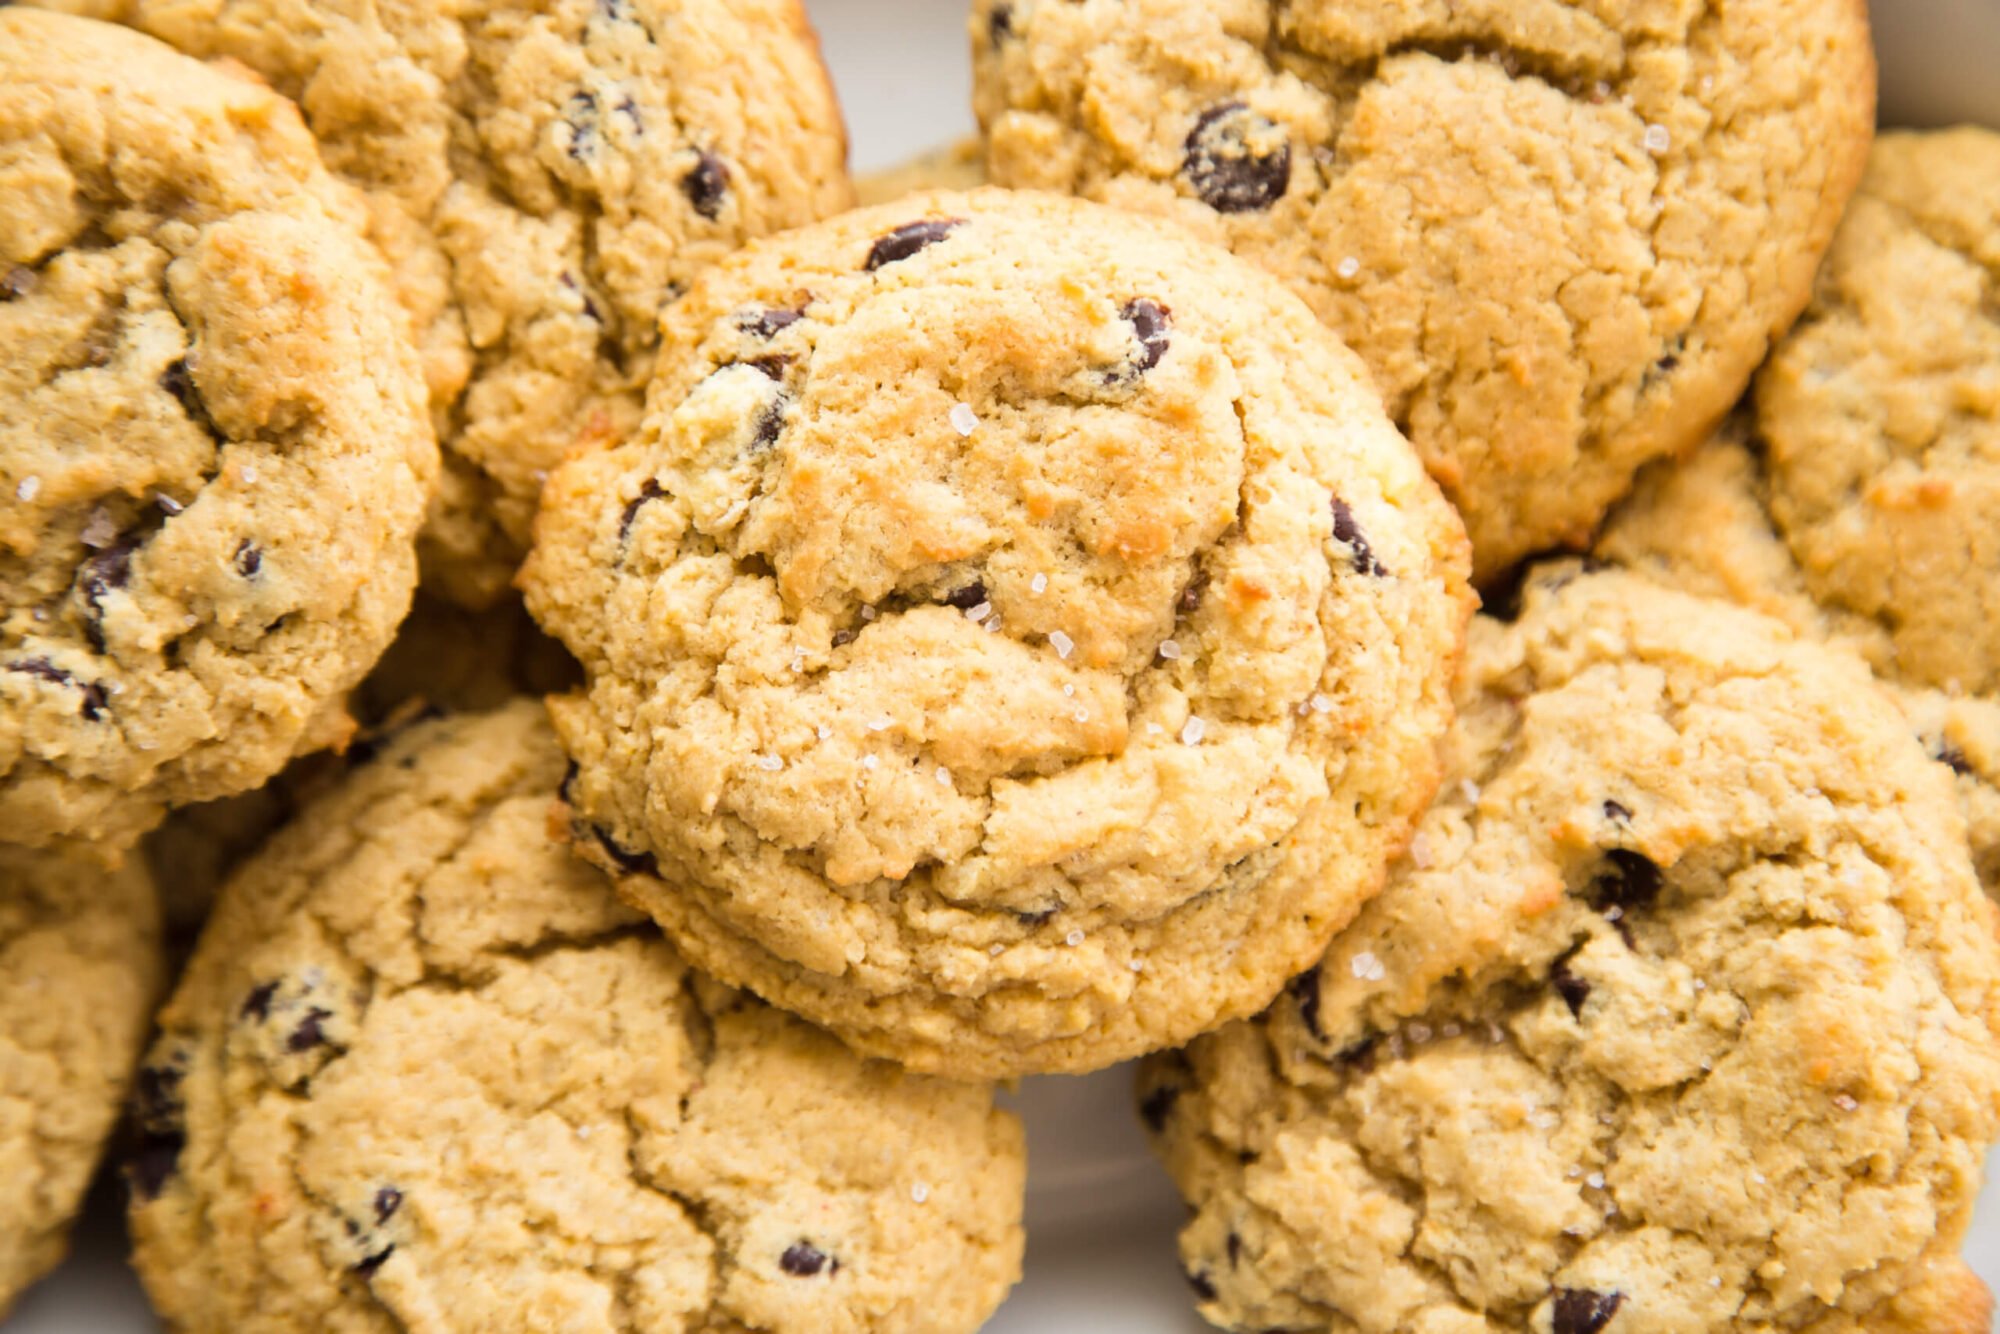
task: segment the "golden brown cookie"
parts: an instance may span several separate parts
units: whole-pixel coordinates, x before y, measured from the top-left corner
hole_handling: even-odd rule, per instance
[[[1805,303],[1815,266],[1860,172],[1873,124],[1874,64],[1861,0],[1750,0],[1718,6],[1671,0],[1616,5],[1549,0],[974,0],[976,103],[995,183],[1056,189],[1171,218],[1280,275],[1362,355],[1388,406],[1465,517],[1482,585],[1527,554],[1559,544],[1579,546],[1643,463],[1696,445],[1741,393],[1767,349]]]
[[[146,1141],[130,1172],[137,1263],[156,1307],[175,1328],[193,1331],[583,1330],[970,1333],[1019,1275],[1024,1158],[1018,1122],[993,1108],[989,1088],[930,1080],[854,1056],[822,1032],[696,974],[551,833],[550,808],[564,763],[539,704],[523,701],[487,715],[432,721],[408,729],[282,831],[230,881],[147,1062],[138,1109]]]
[[[135,32],[74,18],[11,7],[0,13],[0,486],[0,840],[37,845],[90,839],[111,856],[177,806],[254,788],[295,755],[341,739],[347,726],[341,700],[387,645],[415,584],[414,541],[437,465],[415,353],[379,258],[363,239],[360,202],[326,174],[295,109],[240,71],[200,65]]]
[[[583,846],[700,966],[828,1026],[862,1050],[963,1077],[1097,1068],[1262,1006],[1370,893],[1427,798],[1467,604],[1462,529],[1376,404],[1354,359],[1276,282],[1164,225],[1053,196],[992,191],[920,195],[754,245],[707,274],[663,322],[665,343],[644,426],[629,443],[578,457],[551,480],[524,580],[531,612],[582,660],[589,689],[551,704],[578,774],[565,786]]]

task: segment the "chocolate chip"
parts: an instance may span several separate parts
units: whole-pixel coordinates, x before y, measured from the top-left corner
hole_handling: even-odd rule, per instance
[[[629,531],[641,508],[649,502],[662,498],[667,494],[656,479],[648,479],[643,485],[638,496],[628,503],[622,511],[619,529],[619,539],[621,543],[628,537]]]
[[[804,308],[769,307],[754,313],[747,313],[738,317],[738,328],[743,332],[768,341],[804,317]]]
[[[1625,1300],[1623,1292],[1600,1293],[1586,1289],[1555,1289],[1552,1334],[1597,1334],[1606,1328]]]
[[[990,43],[996,47],[1004,40],[1014,34],[1012,5],[1005,0],[1000,2],[994,5],[988,16],[987,29]]]
[[[791,400],[789,395],[781,392],[758,414],[753,435],[749,447],[749,453],[753,456],[767,451],[777,443],[784,426],[785,411]]]
[[[129,581],[131,556],[137,540],[121,538],[113,544],[84,561],[79,570],[82,590],[88,613],[85,626],[86,636],[97,652],[104,652],[107,646],[102,632],[103,600],[111,591],[125,587]]]
[[[1287,193],[1292,151],[1281,127],[1236,100],[1213,108],[1202,114],[1187,137],[1182,170],[1199,197],[1217,212],[1234,213],[1267,210]]]
[[[565,804],[573,804],[573,785],[580,772],[579,765],[572,760],[567,762],[564,774],[558,786],[558,796]]]
[[[272,1002],[281,985],[277,980],[255,986],[248,994],[239,1011],[240,1018],[257,1022],[262,1022],[268,1019]]]
[[[1374,1068],[1376,1051],[1381,1041],[1380,1035],[1372,1035],[1338,1052],[1335,1059],[1344,1068],[1361,1073],[1366,1073]]]
[[[1614,799],[1607,799],[1602,804],[1603,815],[1608,819],[1620,823],[1627,823],[1632,819],[1634,812],[1622,803]]]
[[[829,1257],[809,1242],[802,1240],[788,1247],[781,1256],[779,1262],[780,1267],[785,1273],[798,1277],[811,1277],[819,1274],[827,1264]]]
[[[1017,919],[1023,924],[1031,929],[1038,927],[1048,921],[1060,911],[1062,905],[1059,902],[1045,909],[1029,912],[1016,912]]]
[[[1625,849],[1611,849],[1606,854],[1606,864],[1593,878],[1588,893],[1592,907],[1601,912],[1618,910],[1621,914],[1650,907],[1657,898],[1662,886],[1661,869],[1642,855]]]
[[[576,279],[568,270],[559,273],[559,282],[566,290],[581,293],[581,313],[588,319],[596,323],[603,323],[601,312],[589,294],[584,291]]]
[[[46,656],[8,662],[6,670],[31,676],[61,685],[74,685],[82,695],[78,713],[87,721],[99,721],[108,706],[108,696],[102,685],[94,682],[80,682],[70,673],[56,666]]]
[[[1201,606],[1209,580],[1207,572],[1198,569],[1188,584],[1182,591],[1177,603],[1178,611],[1181,616],[1193,615]]]
[[[186,1050],[173,1049],[162,1059],[151,1059],[135,1073],[131,1109],[140,1134],[139,1144],[126,1164],[126,1179],[135,1197],[143,1203],[157,1198],[177,1170],[179,1157],[185,1146],[185,1105],[180,1091],[186,1075]]]
[[[248,539],[243,539],[234,553],[234,565],[238,573],[245,578],[255,578],[261,569],[262,557],[261,549]]]
[[[310,1051],[326,1042],[322,1021],[333,1017],[331,1011],[318,1007],[311,1007],[286,1039],[287,1050],[295,1054]]]
[[[643,137],[644,131],[643,117],[638,104],[629,94],[623,94],[613,110],[626,120],[634,138]]]
[[[1932,757],[1949,768],[1956,774],[1961,776],[1972,775],[1974,769],[1968,757],[1962,749],[1948,741],[1940,739],[1932,746]]]
[[[946,595],[942,600],[944,605],[963,611],[977,607],[988,601],[987,589],[981,580],[974,581]]]
[[[650,852],[632,852],[623,848],[601,827],[592,825],[591,832],[608,857],[625,873],[658,876],[658,868],[656,860]]]
[[[397,1212],[403,1202],[404,1196],[400,1190],[392,1186],[384,1186],[377,1191],[373,1203],[377,1224],[384,1223]]]
[[[1301,1019],[1308,1030],[1316,1040],[1325,1041],[1325,1035],[1320,1026],[1321,980],[1319,968],[1315,967],[1293,978],[1288,985],[1288,990],[1297,1003]]]
[[[770,355],[749,360],[738,364],[746,365],[756,370],[774,382],[782,382],[794,358],[788,355]]]
[[[1238,1268],[1242,1249],[1242,1241],[1240,1236],[1232,1230],[1227,1237],[1226,1244],[1227,1258],[1232,1269]]]
[[[371,1278],[395,1252],[397,1246],[392,1243],[380,1251],[365,1257],[353,1266],[352,1272],[364,1279]]]
[[[1589,983],[1570,972],[1565,963],[1559,962],[1552,967],[1549,979],[1551,985],[1565,1002],[1574,1017],[1579,1017],[1584,1003],[1592,989]]]
[[[1388,571],[1375,556],[1350,507],[1340,498],[1336,496],[1331,499],[1334,539],[1350,548],[1353,568],[1359,574],[1378,577],[1387,575]]]
[[[598,107],[596,96],[586,91],[579,91],[571,96],[564,104],[561,115],[572,131],[571,140],[566,150],[570,159],[582,161],[593,152],[592,145],[597,137]]]
[[[31,269],[19,265],[9,268],[0,279],[0,301],[11,301],[27,295],[32,292],[38,281],[38,275]]]
[[[1217,1291],[1207,1273],[1201,1270],[1188,1270],[1184,1275],[1189,1285],[1196,1294],[1199,1300],[1206,1302],[1215,1300],[1218,1295]]]
[[[1180,1096],[1182,1090],[1177,1086],[1168,1084],[1157,1087],[1141,1101],[1139,1110],[1143,1121],[1154,1134],[1164,1133],[1167,1120]]]
[[[729,192],[730,172],[727,164],[713,154],[704,151],[699,154],[697,162],[682,178],[680,184],[695,211],[706,219],[715,220],[720,214]]]
[[[1169,349],[1172,320],[1170,309],[1151,299],[1141,297],[1128,302],[1120,309],[1121,318],[1132,326],[1141,348],[1140,354],[1130,363],[1113,372],[1110,378],[1115,382],[1135,379],[1156,367]]]
[[[888,265],[906,260],[928,247],[946,239],[951,232],[965,223],[964,219],[949,218],[915,222],[899,227],[875,240],[865,263],[866,270],[871,272]]]
[[[185,1146],[185,1136],[146,1136],[126,1162],[126,1178],[133,1195],[142,1203],[156,1200],[177,1171],[179,1157]]]

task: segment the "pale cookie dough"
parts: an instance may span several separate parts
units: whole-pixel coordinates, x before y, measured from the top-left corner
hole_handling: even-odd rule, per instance
[[[1167,226],[1054,196],[990,191],[920,195],[757,244],[716,268],[670,314],[645,426],[630,443],[576,458],[551,480],[524,580],[531,612],[581,659],[590,687],[550,705],[578,773],[566,786],[582,848],[703,967],[831,1028],[861,1050],[963,1078],[1100,1067],[1260,1008],[1373,892],[1435,784],[1435,756],[1468,605],[1463,530],[1372,398],[1357,362],[1276,282]]]
[[[186,50],[241,59],[299,102],[333,169],[364,188],[420,335],[447,470],[422,546],[425,585],[466,605],[485,606],[502,593],[524,549],[542,478],[573,445],[618,440],[636,426],[658,341],[657,320],[698,270],[752,237],[815,220],[850,203],[844,125],[800,0],[475,0],[449,5],[393,0],[134,0],[134,22]]]
[[[38,846],[92,839],[111,857],[174,807],[256,787],[292,757],[344,735],[343,697],[387,646],[415,584],[414,542],[437,466],[416,356],[378,255],[365,244],[359,200],[325,173],[294,108],[239,71],[201,65],[125,28],[11,7],[0,12],[0,503],[0,840]]]
[[[821,1032],[696,974],[551,833],[551,806],[564,763],[538,703],[520,702],[492,714],[428,722],[406,731],[278,834],[230,883],[147,1060],[138,1107],[145,1143],[130,1172],[137,1265],[157,1308],[174,1329],[252,1334],[536,1330],[949,1334],[977,1329],[1019,1274],[1024,1160],[1019,1123],[992,1107],[989,1088],[924,1079],[854,1056]]]
[[[1139,1106],[1193,1211],[1180,1248],[1205,1314],[1236,1329],[1662,1334],[1666,1331],[1984,1331],[1985,1295],[1955,1255],[1974,1206],[1985,1148],[2000,1129],[2000,960],[1995,907],[1978,890],[1948,785],[1854,656],[1795,637],[1773,620],[1620,572],[1585,574],[1571,562],[1531,579],[1519,621],[1476,620],[1448,748],[1447,784],[1385,890],[1268,1012],[1148,1064]]]
[[[1465,516],[1482,585],[1537,549],[1581,543],[1645,461],[1692,447],[1716,424],[1807,298],[1814,269],[1862,167],[1874,116],[1874,65],[1862,0],[1643,0],[1621,5],[1590,0],[974,0],[975,101],[995,183],[1062,190],[1176,220],[1280,275],[1361,353],[1390,410]]]
[[[151,885],[136,864],[114,873],[49,854],[0,846],[0,1182],[0,1320],[23,1289],[55,1267],[66,1252],[68,1231],[119,1115],[163,979],[158,914]]]

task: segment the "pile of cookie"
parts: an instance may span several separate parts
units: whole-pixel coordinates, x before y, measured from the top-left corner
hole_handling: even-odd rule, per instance
[[[1854,0],[1419,3],[974,0],[970,28],[982,141],[864,185],[855,209],[840,114],[799,0],[69,0],[0,9],[0,1164],[0,1309],[53,1266],[101,1157],[123,1175],[139,1276],[174,1330],[972,1331],[1020,1276],[1026,1149],[995,1083],[1141,1058],[1135,1107],[1190,1208],[1180,1259],[1201,1314],[1227,1329],[1309,1331],[1983,1331],[1992,1302],[1959,1253],[2000,1111],[2000,891],[2000,141],[1978,129],[1875,137],[1870,35]]]

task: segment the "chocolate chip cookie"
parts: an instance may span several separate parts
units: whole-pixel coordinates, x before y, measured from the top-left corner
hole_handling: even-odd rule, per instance
[[[1770,344],[1805,303],[1815,265],[1860,172],[1873,121],[1874,63],[1859,0],[1756,0],[1719,6],[1681,1],[1633,6],[1412,1],[974,0],[972,22],[979,113],[995,183],[1057,189],[1174,219],[1284,277],[1366,360],[1387,405],[1465,516],[1482,584],[1531,551],[1581,543],[1644,462],[1697,444],[1740,394]]]
[[[55,1267],[65,1253],[67,1233],[118,1117],[163,979],[158,914],[151,884],[136,864],[112,873],[47,853],[0,846],[0,1180],[0,1319],[25,1287]]]
[[[1433,757],[1468,604],[1462,529],[1370,395],[1358,363],[1276,282],[1167,226],[1053,196],[992,191],[917,196],[755,245],[706,275],[664,321],[664,347],[644,426],[630,442],[575,459],[551,480],[524,580],[531,612],[582,660],[589,689],[551,704],[577,772],[565,786],[582,845],[700,966],[832,1028],[860,1049],[960,1077],[1096,1068],[1262,1006],[1371,892],[1436,780]]]
[[[1530,580],[1518,621],[1476,620],[1448,747],[1448,783],[1383,892],[1269,1011],[1147,1065],[1139,1108],[1193,1210],[1181,1253],[1205,1314],[1236,1329],[1556,1331],[1985,1329],[1986,1297],[1955,1254],[1974,1205],[1985,1147],[2000,1127],[2000,964],[1995,907],[1977,890],[1948,786],[1855,656],[1795,637],[1771,619],[1618,572],[1587,574],[1568,562]]]
[[[140,34],[83,19],[10,7],[0,12],[0,393],[0,840],[38,845],[88,839],[115,853],[175,807],[255,787],[297,753],[340,739],[348,725],[341,700],[388,644],[415,584],[414,543],[438,464],[415,351],[355,195],[328,177],[294,108],[239,71],[201,65]]]
[[[135,0],[134,22],[189,52],[240,59],[300,103],[334,170],[368,191],[381,243],[420,331],[446,473],[422,548],[425,585],[467,605],[484,606],[502,594],[525,545],[542,478],[571,446],[620,439],[636,425],[658,338],[656,320],[699,269],[752,237],[810,221],[848,205],[844,127],[810,26],[797,0],[485,0],[453,5],[350,5],[339,0]]]
[[[137,1263],[156,1307],[176,1328],[289,1330],[450,1329],[973,1331],[1019,1274],[1024,1158],[1018,1123],[992,1107],[989,1088],[934,1081],[856,1057],[821,1032],[696,974],[552,834],[549,812],[565,764],[538,703],[520,702],[488,715],[436,720],[410,728],[277,835],[229,884],[146,1061],[137,1106],[145,1143],[129,1170]]]
[[[983,142],[976,137],[967,137],[916,156],[896,166],[858,177],[855,182],[857,197],[864,206],[886,203],[920,191],[940,189],[968,190],[986,184]]]

